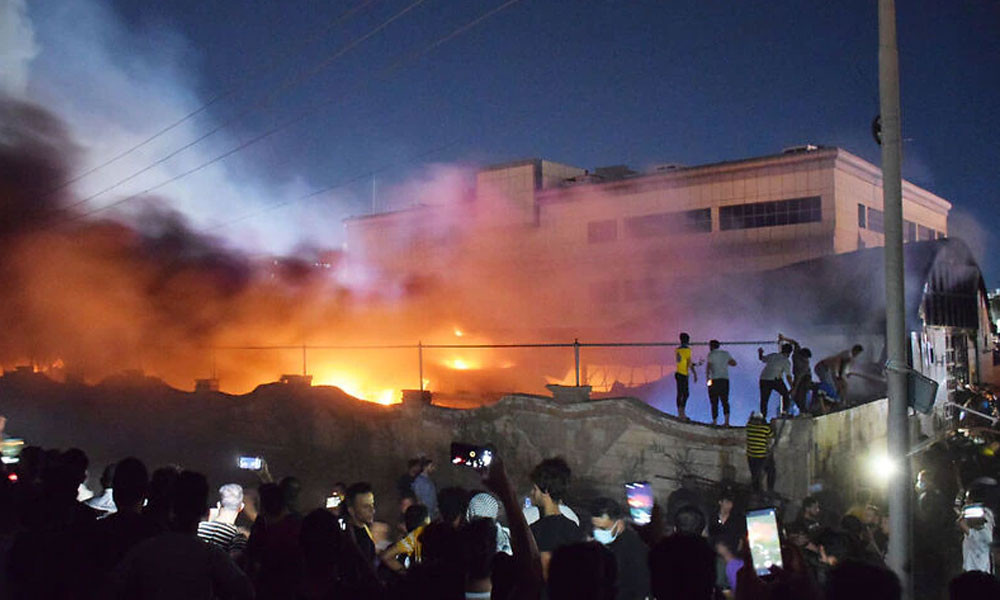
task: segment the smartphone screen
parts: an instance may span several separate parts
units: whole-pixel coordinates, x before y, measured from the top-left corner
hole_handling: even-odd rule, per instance
[[[329,497],[327,497],[325,506],[328,508],[335,508],[339,507],[343,499],[338,493]]]
[[[779,533],[775,508],[768,508],[759,510],[749,511],[746,516],[748,539],[750,546],[753,565],[758,575],[769,575],[771,566],[782,567],[782,562]]]
[[[451,456],[453,464],[469,466],[475,469],[485,469],[491,464],[493,453],[491,448],[487,446],[478,446],[456,442],[451,444]]]
[[[0,455],[4,464],[14,464],[19,462],[19,455],[24,446],[24,440],[17,438],[7,438],[0,441]]]
[[[985,517],[985,506],[981,503],[976,503],[974,504],[970,504],[963,507],[962,515],[964,519],[981,519]]]
[[[262,467],[263,459],[260,457],[244,456],[240,456],[238,460],[238,465],[240,469],[251,470],[260,470]]]
[[[639,525],[645,525],[650,523],[652,519],[652,512],[654,501],[652,488],[650,483],[645,481],[627,483],[624,485],[629,509],[630,517],[633,522]]]

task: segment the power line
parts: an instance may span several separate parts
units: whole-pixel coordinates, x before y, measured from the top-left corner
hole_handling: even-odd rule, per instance
[[[293,118],[244,142],[225,152],[199,165],[165,180],[144,190],[125,197],[109,204],[69,217],[69,222],[85,218],[118,206],[156,190],[190,175],[233,155],[269,137],[274,134],[300,122],[318,110],[344,98],[344,95],[334,99],[325,101],[303,111]],[[388,75],[405,65],[418,59],[503,10],[515,4],[521,0],[508,0],[431,43],[391,64],[379,72],[379,76]]]
[[[373,170],[355,176],[343,181],[313,191],[300,197],[274,203],[262,208],[209,228],[209,232],[223,229],[240,222],[288,205],[313,198],[321,194],[353,184],[402,165],[412,163],[447,149],[458,143],[462,138],[460,137],[442,145],[433,148],[402,161],[387,164]]]
[[[383,30],[391,24],[427,0],[416,0],[409,5],[364,35],[354,40],[330,56],[318,67],[302,76],[287,79],[274,92],[235,116],[223,122],[207,132],[150,164],[113,184],[70,205],[67,209],[73,209],[115,189],[180,154],[235,122],[254,112],[264,108],[270,104],[283,92],[298,85],[317,74],[348,52]]]
[[[148,144],[205,111],[217,102],[235,94],[247,83],[245,79],[221,92],[197,108],[182,117],[159,130],[136,144],[101,163],[66,180],[44,193],[41,197],[44,198],[67,187],[112,164]],[[379,0],[366,0],[341,14],[328,25],[323,31],[308,38],[297,46],[294,52],[296,53],[326,36],[336,27],[362,9]],[[292,55],[292,50],[279,59],[272,58],[264,68],[258,71],[257,79],[272,72],[282,63]]]

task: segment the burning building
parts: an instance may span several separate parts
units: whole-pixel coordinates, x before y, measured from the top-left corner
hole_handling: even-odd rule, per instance
[[[479,254],[497,272],[518,271],[518,282],[571,281],[575,302],[553,304],[559,319],[546,319],[578,332],[590,330],[595,322],[610,326],[642,316],[672,297],[678,277],[700,277],[707,273],[739,273],[772,269],[815,258],[883,245],[880,169],[843,149],[803,146],[775,155],[696,166],[664,165],[642,174],[621,166],[590,171],[535,158],[479,170],[474,193],[457,203],[410,206],[396,211],[349,219],[346,223],[348,249],[390,273],[404,273],[416,277],[435,277],[454,268],[457,252]],[[950,202],[906,181],[903,194],[906,241],[931,240],[946,237]]]

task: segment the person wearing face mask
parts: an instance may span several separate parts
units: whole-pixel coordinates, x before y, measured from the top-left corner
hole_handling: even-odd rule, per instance
[[[592,533],[594,540],[604,545],[614,554],[618,569],[618,585],[617,600],[642,600],[650,595],[649,583],[650,579],[647,560],[648,549],[642,541],[636,531],[627,524],[622,506],[612,498],[602,497],[594,501],[591,508],[591,522],[593,529]]]

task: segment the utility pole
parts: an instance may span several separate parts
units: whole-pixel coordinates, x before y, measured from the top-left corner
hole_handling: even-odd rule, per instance
[[[887,565],[900,577],[904,600],[913,598],[911,571],[911,539],[909,433],[907,391],[907,333],[905,327],[901,158],[901,130],[897,36],[894,0],[879,0],[879,82],[881,125],[882,178],[884,210],[884,259],[886,302],[886,336],[888,395],[887,438],[889,455],[899,466],[889,483],[888,495],[890,532]]]

